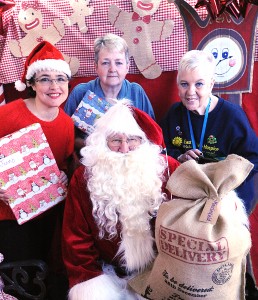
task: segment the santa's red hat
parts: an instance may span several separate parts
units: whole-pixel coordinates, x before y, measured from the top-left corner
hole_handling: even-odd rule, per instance
[[[154,143],[162,147],[163,148],[165,148],[165,145],[162,130],[160,126],[145,112],[135,107],[132,107],[132,108],[134,112],[134,117],[138,124],[144,132],[149,140]]]
[[[32,78],[36,72],[41,71],[48,70],[59,71],[65,73],[69,77],[71,77],[71,71],[69,65],[65,60],[61,52],[50,43],[46,41],[43,41],[37,45],[31,52],[29,56],[27,57],[24,68],[24,72],[21,80],[15,81],[15,88],[19,91],[24,91],[26,88],[26,81]]]
[[[118,100],[117,103],[110,107],[106,113],[100,118],[95,122],[95,130],[99,132],[100,131],[107,136],[113,133],[121,133],[129,135],[135,135],[143,137],[144,133],[148,140],[164,148],[165,146],[162,131],[160,127],[148,114],[141,110],[132,106],[132,103],[126,99]]]

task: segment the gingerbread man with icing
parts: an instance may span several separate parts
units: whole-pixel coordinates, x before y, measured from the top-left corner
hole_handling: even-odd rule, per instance
[[[93,14],[94,8],[88,6],[90,1],[88,0],[71,0],[70,3],[70,4],[74,11],[71,16],[67,17],[65,17],[64,21],[67,26],[71,26],[77,23],[79,28],[80,32],[85,33],[88,31],[88,28],[85,22],[85,17],[89,16]]]
[[[157,10],[160,4],[161,0],[132,0],[133,12],[127,12],[119,9],[116,5],[112,4],[109,9],[109,19],[113,26],[124,33],[122,37],[125,39],[129,47],[130,56],[133,56],[135,62],[139,70],[146,78],[153,79],[158,77],[162,74],[162,69],[157,63],[152,50],[152,42],[164,40],[171,35],[174,25],[174,21],[172,20],[156,21],[151,17]]]
[[[54,19],[53,24],[43,30],[42,26],[43,22],[43,17],[41,11],[37,2],[30,4],[32,3],[21,2],[21,9],[18,15],[18,23],[21,28],[26,34],[23,38],[16,40],[9,40],[9,47],[12,54],[16,57],[24,57],[28,56],[32,49],[38,44],[44,40],[49,42],[54,45],[62,39],[65,33],[64,23],[59,19]],[[75,57],[70,57],[64,54],[63,55],[64,59],[70,66],[73,75],[77,72],[80,64],[78,59]]]

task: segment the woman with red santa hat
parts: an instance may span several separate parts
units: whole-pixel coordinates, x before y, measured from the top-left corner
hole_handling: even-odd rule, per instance
[[[127,289],[127,280],[133,275],[145,269],[153,260],[155,256],[155,249],[153,231],[156,212],[160,204],[168,199],[164,187],[169,175],[179,164],[176,160],[170,157],[168,161],[161,153],[163,142],[162,131],[155,121],[143,111],[129,105],[128,101],[120,100],[107,111],[101,118],[96,121],[94,131],[86,140],[86,146],[81,150],[82,164],[75,172],[71,180],[65,207],[63,230],[63,256],[68,274],[70,286],[69,299],[73,300],[88,299],[93,300],[140,299],[141,297]]]
[[[65,61],[60,51],[47,41],[43,41],[36,46],[27,58],[25,64],[24,73],[21,80],[15,83],[16,90],[23,91],[27,85],[29,92],[29,97],[25,99],[18,99],[5,105],[0,107],[0,119],[5,121],[1,122],[0,133],[0,138],[35,123],[39,123],[41,126],[49,144],[61,173],[59,177],[59,181],[68,185],[68,179],[67,175],[68,167],[68,162],[73,151],[74,143],[74,126],[71,118],[64,113],[60,106],[66,99],[68,95],[68,85],[71,74],[70,66]],[[21,225],[18,224],[11,209],[8,205],[10,196],[2,189],[0,189],[0,233],[1,247],[0,251],[3,253],[5,262],[31,259],[44,259],[46,262],[50,255],[51,243],[59,219],[62,215],[63,204],[59,204],[40,216]],[[54,257],[56,261],[61,260],[61,254]],[[17,252],[17,245],[19,249]]]

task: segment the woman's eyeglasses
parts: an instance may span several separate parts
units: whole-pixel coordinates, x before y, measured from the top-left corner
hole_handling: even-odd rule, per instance
[[[53,84],[54,81],[57,85],[62,86],[60,85],[64,85],[70,80],[66,77],[62,76],[63,77],[54,78],[56,79],[51,79],[47,77],[43,77],[38,79],[35,79],[35,83],[36,82],[43,86],[49,86]]]

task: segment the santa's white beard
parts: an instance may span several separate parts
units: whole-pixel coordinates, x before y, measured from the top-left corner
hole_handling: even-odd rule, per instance
[[[125,154],[106,150],[101,150],[97,153],[92,151],[84,151],[84,156],[83,163],[88,165],[88,187],[93,205],[93,214],[100,229],[100,237],[103,237],[106,232],[110,238],[117,234],[117,225],[119,221],[122,226],[122,241],[119,248],[118,254],[127,269],[131,271],[144,269],[149,262],[153,260],[154,256],[153,245],[153,239],[149,223],[151,215],[155,213],[164,198],[161,190],[163,174],[166,167],[164,159],[159,153],[159,148],[155,145],[150,145],[147,142],[135,150]]]

